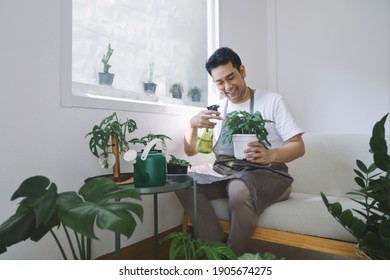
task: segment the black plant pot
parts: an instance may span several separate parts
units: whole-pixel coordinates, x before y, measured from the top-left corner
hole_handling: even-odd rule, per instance
[[[150,82],[146,83],[144,83],[144,92],[146,93],[150,93],[154,94],[155,93],[157,84]]]
[[[115,74],[111,73],[109,73],[99,72],[99,84],[102,85],[110,85],[110,86],[112,85]]]
[[[188,168],[188,166],[184,166],[175,164],[167,163],[167,174],[173,174],[180,175],[187,174]],[[175,177],[172,177],[172,180],[176,182],[183,182],[187,179],[186,178],[179,176]]]

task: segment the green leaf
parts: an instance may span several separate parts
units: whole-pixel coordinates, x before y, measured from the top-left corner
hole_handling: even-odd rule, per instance
[[[28,239],[35,228],[35,217],[34,213],[31,209],[27,207],[23,207],[23,209],[17,212],[6,220],[5,222],[0,225],[0,254],[6,251],[6,247],[8,247],[21,241]]]
[[[59,197],[58,202],[58,215],[63,223],[77,232],[92,238],[96,238],[94,231],[95,222],[100,229],[107,229],[116,233],[122,234],[129,238],[133,233],[137,223],[133,215],[135,214],[142,222],[143,218],[143,210],[142,206],[131,202],[119,201],[119,199],[126,198],[133,198],[139,201],[140,197],[138,192],[134,190],[121,189],[111,180],[107,178],[96,178],[89,181],[81,187],[79,193],[83,198],[79,197],[75,192],[62,193]]]
[[[353,221],[353,214],[351,210],[349,209],[348,209],[344,211],[339,215],[339,219],[342,225],[348,227],[350,226]]]
[[[22,183],[16,191],[11,198],[11,200],[15,200],[16,198],[25,197],[25,203],[34,211],[36,218],[36,227],[43,223],[47,223],[53,214],[55,210],[56,201],[57,197],[57,189],[56,185],[47,178],[43,176],[35,176],[29,178],[22,182]]]
[[[330,209],[329,209],[331,214],[335,217],[339,217],[339,216],[342,212],[342,207],[340,203],[339,202],[335,202],[335,203],[330,204]]]
[[[350,228],[354,236],[359,239],[366,233],[367,229],[366,230],[366,225],[362,220],[358,219],[352,223],[352,224]]]
[[[362,188],[366,187],[366,183],[363,179],[359,177],[355,177],[354,179],[358,186]]]
[[[360,160],[356,160],[356,163],[359,168],[363,173],[367,173],[368,171],[368,169],[364,163]]]
[[[326,196],[323,192],[320,192],[321,197],[325,205],[328,209],[329,211],[330,205],[330,204]]]

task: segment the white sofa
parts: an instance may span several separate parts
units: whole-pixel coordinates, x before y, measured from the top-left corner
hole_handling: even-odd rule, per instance
[[[330,202],[338,201],[342,204],[344,209],[351,208],[361,209],[360,205],[349,199],[346,193],[358,188],[354,180],[355,174],[352,169],[356,169],[356,158],[367,164],[372,164],[372,156],[369,152],[369,141],[370,135],[342,134],[304,134],[306,150],[305,156],[289,164],[290,173],[294,178],[291,195],[288,200],[276,203],[265,209],[258,219],[257,227],[252,237],[256,239],[268,241],[352,258],[356,258],[355,252],[356,242],[355,238],[339,224],[327,210],[321,198],[320,193],[325,193]],[[226,198],[211,201],[226,233],[229,229],[229,217]],[[190,224],[187,216],[184,225]]]

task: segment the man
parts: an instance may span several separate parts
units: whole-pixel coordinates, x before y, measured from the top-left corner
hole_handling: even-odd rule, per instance
[[[248,250],[246,246],[256,225],[258,217],[264,209],[271,204],[288,198],[291,191],[292,178],[288,173],[288,169],[285,163],[292,161],[304,155],[305,150],[302,138],[303,131],[295,121],[291,112],[282,96],[273,92],[261,91],[254,91],[247,86],[245,81],[246,71],[239,56],[232,49],[224,47],[216,50],[206,63],[206,68],[223,97],[220,103],[220,111],[204,110],[192,117],[184,138],[184,148],[187,155],[191,156],[197,154],[196,146],[199,128],[213,128],[215,138],[213,151],[216,157],[216,161],[212,168],[206,169],[205,167],[193,168],[192,172],[198,185],[198,230],[199,238],[208,241],[225,241],[225,236],[219,224],[215,213],[209,201],[227,196],[230,216],[230,230],[227,243],[238,256],[244,253]],[[265,119],[274,121],[266,125],[270,147],[266,147],[262,142],[250,142],[244,153],[248,156],[246,160],[238,160],[234,158],[232,143],[223,143],[222,136],[224,132],[223,121],[226,114],[236,110],[244,110],[252,113],[259,111]],[[192,190],[183,190],[176,193],[189,217],[193,219],[193,211]],[[231,163],[239,163],[233,172],[223,173],[227,160]]]

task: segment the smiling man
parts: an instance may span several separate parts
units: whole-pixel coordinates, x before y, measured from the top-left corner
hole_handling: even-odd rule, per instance
[[[212,167],[206,165],[192,168],[191,172],[198,185],[198,230],[199,238],[206,241],[225,241],[239,256],[247,251],[247,244],[256,225],[256,221],[263,210],[272,203],[287,199],[291,191],[291,185],[293,178],[289,175],[286,163],[294,160],[304,155],[305,150],[302,138],[303,131],[296,122],[286,102],[280,94],[267,91],[257,91],[248,87],[245,82],[246,70],[239,57],[232,49],[224,47],[216,50],[206,63],[206,68],[223,97],[219,103],[220,111],[204,110],[192,117],[184,138],[184,148],[187,155],[192,156],[197,154],[196,145],[198,138],[198,128],[214,128],[214,145],[213,150],[216,160]],[[273,121],[266,125],[269,140],[271,144],[268,148],[259,142],[251,142],[243,152],[248,155],[248,159],[241,160],[235,159],[232,144],[223,142],[221,137],[224,133],[223,121],[226,114],[238,110],[242,110],[252,113],[259,111],[264,118]],[[230,232],[227,241],[209,200],[228,197],[230,220]],[[193,197],[192,190],[185,189],[176,193],[188,215],[193,219]]]

